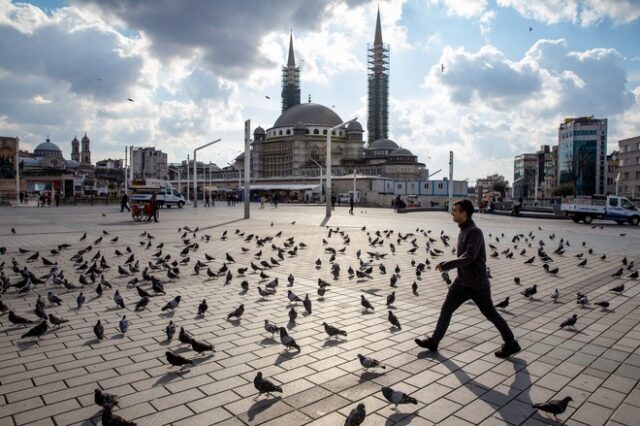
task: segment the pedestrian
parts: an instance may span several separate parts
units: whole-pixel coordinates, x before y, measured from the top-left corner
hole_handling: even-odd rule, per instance
[[[472,203],[468,200],[460,200],[455,203],[452,210],[453,221],[459,225],[460,229],[457,246],[458,259],[439,263],[436,267],[437,272],[445,272],[452,269],[457,268],[457,277],[449,288],[446,298],[441,308],[441,312],[435,330],[431,336],[425,339],[415,339],[416,345],[436,352],[439,344],[446,332],[453,314],[462,304],[469,300],[473,301],[485,317],[494,324],[500,333],[504,342],[501,348],[494,355],[499,358],[507,358],[512,355],[518,353],[521,349],[507,323],[496,310],[491,298],[490,284],[487,273],[485,245],[482,231],[477,227],[472,219],[474,208]]]
[[[350,207],[349,214],[351,215],[355,214],[353,213],[354,205],[354,195],[352,194],[351,193],[349,203]]]
[[[155,222],[158,222],[157,217],[157,211],[158,207],[157,202],[157,197],[156,192],[153,192],[150,199],[151,211],[151,215],[147,218],[147,222],[148,222],[153,218]]]
[[[61,193],[57,192],[55,194],[55,206],[58,207],[59,207],[60,201],[60,194]]]
[[[210,207],[210,198],[209,194],[205,194],[205,202],[204,207]]]
[[[274,193],[273,199],[274,207],[277,208],[278,206],[279,199],[279,195],[277,192],[275,195]]]
[[[25,195],[23,191],[21,191],[20,190],[19,195],[20,204],[23,204],[24,203]]]
[[[265,197],[263,194],[260,198],[260,208],[261,210],[265,208]]]
[[[124,212],[125,207],[129,213],[130,212],[130,208],[128,204],[129,200],[128,194],[126,192],[124,193],[123,194],[121,200],[121,212]]]

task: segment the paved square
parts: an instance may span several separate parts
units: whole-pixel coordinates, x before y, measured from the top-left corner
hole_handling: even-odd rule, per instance
[[[5,312],[0,318],[0,424],[100,424],[102,411],[92,400],[95,387],[121,396],[114,413],[140,424],[203,425],[207,424],[340,425],[360,401],[366,405],[366,425],[417,424],[555,424],[549,416],[531,409],[531,403],[569,395],[574,399],[560,419],[568,424],[636,424],[640,408],[640,286],[622,261],[640,263],[640,228],[602,223],[595,227],[563,221],[476,215],[474,219],[499,257],[488,257],[494,302],[511,297],[504,315],[524,350],[510,360],[502,361],[492,354],[502,344],[499,334],[472,304],[465,304],[456,314],[436,356],[418,349],[412,339],[432,333],[448,286],[430,267],[418,279],[411,261],[436,263],[452,256],[458,229],[445,212],[426,212],[399,215],[384,209],[357,209],[353,217],[339,206],[328,224],[336,233],[322,226],[324,207],[281,205],[260,210],[254,206],[251,220],[240,220],[243,206],[162,210],[159,223],[135,223],[115,207],[0,208],[0,239],[2,271],[13,285],[22,281],[18,273],[25,266],[38,278],[50,272],[41,257],[56,263],[68,281],[82,289],[70,291],[50,278],[24,295],[12,285],[1,300],[16,313],[38,322],[35,312],[36,292],[43,297],[46,312],[69,320],[60,327],[52,326],[42,338],[20,338],[30,327],[11,325]],[[169,279],[165,268],[149,272],[164,282],[166,295],[154,296],[143,310],[133,310],[140,297],[130,281],[137,276],[143,289],[152,290],[141,274],[158,251],[179,262],[186,245],[182,237],[200,246],[188,252],[177,279]],[[95,283],[79,284],[80,272],[70,257],[90,244],[93,248],[82,255],[89,268],[98,250],[109,267],[103,274],[114,287],[97,296]],[[199,340],[214,344],[216,353],[200,356],[176,337],[168,342],[164,331],[170,320]],[[253,383],[257,370],[284,390],[280,398],[258,396]],[[302,349],[287,352],[278,337],[264,330],[265,318],[285,328]],[[401,405],[397,410],[382,397],[383,385],[412,394],[418,405]],[[164,355],[169,349],[195,362],[187,368],[170,367]],[[541,239],[559,274],[546,273],[537,254]],[[350,277],[347,269],[361,270],[356,251],[360,250],[362,261],[372,264],[371,278]],[[117,271],[127,258],[129,246],[141,272],[122,275]],[[399,330],[387,321],[386,297],[394,290],[397,298],[391,309],[403,327]],[[289,304],[287,289],[312,300],[312,314],[307,314],[301,303]],[[357,353],[377,359],[387,366],[365,371],[358,362]],[[277,277],[279,283],[274,296],[261,297],[257,291]],[[348,337],[328,338],[322,321],[346,331]],[[329,247],[336,249],[335,262],[341,266],[337,280],[332,277]],[[209,279],[206,267],[216,273],[226,263],[233,278],[226,285],[226,272]],[[160,309],[178,294],[183,299],[174,313]],[[559,324],[573,314],[579,315],[575,329],[560,329]],[[537,283],[539,292],[529,301],[519,292]],[[331,283],[323,299],[317,295],[318,278]],[[374,305],[374,312],[364,313],[359,301],[362,294]],[[585,292],[590,302],[585,308],[576,304],[575,292]],[[106,337],[98,341],[92,328],[101,319]],[[227,319],[227,315],[241,304],[246,308],[240,319]],[[131,325],[127,332],[121,334],[118,323],[125,313]],[[119,310],[113,297],[118,288],[127,308]],[[60,307],[47,301],[48,290],[62,298]],[[76,299],[81,290],[86,296],[86,304],[77,310]],[[203,298],[209,305],[204,317],[196,315]],[[432,256],[425,246],[431,237],[431,249],[443,250],[442,256]],[[395,290],[389,285],[396,266],[400,268]],[[54,255],[49,251],[66,242],[72,246]],[[619,283],[626,286],[621,295],[608,291]],[[298,311],[296,322],[288,322],[291,305]],[[281,264],[270,269],[259,265],[273,259]],[[610,301],[610,308],[602,311],[594,302]],[[553,254],[562,239],[565,243],[564,254]],[[366,252],[387,254],[382,260],[372,259]],[[579,268],[577,254],[582,253],[588,264]],[[444,246],[440,232],[450,236],[451,246]],[[263,277],[251,270],[251,262],[263,269]],[[561,295],[555,304],[550,296],[556,287]],[[195,237],[179,227],[199,228]],[[195,261],[207,263],[196,276]],[[291,287],[286,279],[290,273],[296,278]],[[624,266],[622,278],[611,276]],[[414,280],[418,284],[417,296],[411,291]],[[241,282],[247,281],[250,289],[242,291]],[[39,251],[37,261],[26,260]],[[236,262],[224,261],[227,252]],[[530,266],[523,261],[536,255]],[[237,269],[248,268],[243,277]]]

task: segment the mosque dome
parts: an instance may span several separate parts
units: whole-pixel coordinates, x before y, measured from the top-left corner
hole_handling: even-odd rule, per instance
[[[333,127],[343,122],[343,120],[331,109],[322,105],[313,103],[302,103],[294,106],[286,110],[276,121],[273,126],[273,128],[294,126],[296,123],[301,122],[306,125],[313,125]]]
[[[34,151],[35,156],[43,157],[50,156],[55,156],[62,157],[62,153],[59,147],[55,144],[51,142],[48,137],[47,140],[36,147]]]
[[[403,148],[399,148],[394,150],[390,153],[390,156],[409,156],[413,157],[414,155],[408,150]]]
[[[399,146],[393,141],[389,139],[379,139],[375,141],[367,148],[372,149],[376,149],[395,150],[399,148]]]

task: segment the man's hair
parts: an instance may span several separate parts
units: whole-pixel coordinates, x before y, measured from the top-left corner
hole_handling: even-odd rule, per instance
[[[459,200],[454,203],[454,206],[459,206],[460,210],[467,212],[467,216],[470,220],[474,212],[474,207],[471,201],[467,199],[462,199],[464,200]]]

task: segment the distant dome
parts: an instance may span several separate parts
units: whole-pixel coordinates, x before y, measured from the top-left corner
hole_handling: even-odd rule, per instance
[[[254,131],[253,135],[262,135],[266,134],[265,130],[260,126],[258,126]]]
[[[47,140],[36,147],[34,151],[34,155],[40,157],[53,156],[57,156],[62,157],[62,153],[59,147],[55,144],[50,142],[48,137]]]
[[[379,139],[375,141],[369,146],[369,149],[379,149],[394,150],[399,148],[399,146],[393,141],[389,139]]]
[[[390,156],[409,156],[413,157],[414,155],[408,150],[403,148],[399,148],[397,149],[396,149],[390,153]]]
[[[281,127],[288,127],[300,122],[306,125],[315,125],[332,127],[342,123],[342,119],[331,109],[322,105],[313,103],[304,103],[292,107],[285,111],[276,121],[273,126],[274,128]]]
[[[295,123],[293,127],[294,130],[306,130],[306,127],[302,121],[299,121]]]
[[[363,131],[363,128],[361,124],[356,120],[349,123],[347,127],[347,131]]]

